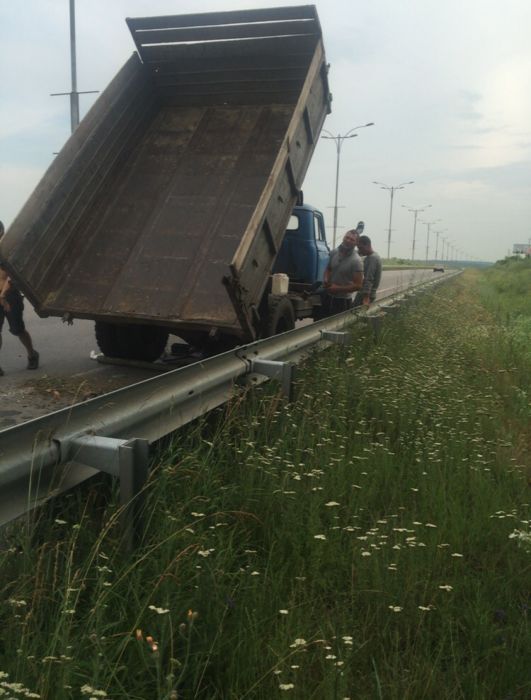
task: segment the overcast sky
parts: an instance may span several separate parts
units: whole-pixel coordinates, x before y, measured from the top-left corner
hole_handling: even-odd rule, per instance
[[[411,257],[414,215],[407,209],[433,205],[418,217],[433,223],[430,230],[450,239],[456,248],[484,261],[503,258],[515,243],[527,243],[531,235],[531,0],[316,0],[330,72],[333,110],[324,127],[334,134],[343,134],[353,127],[373,121],[376,125],[358,130],[358,136],[343,143],[339,184],[338,235],[362,219],[377,251],[387,254],[390,193],[371,183],[376,180],[392,186],[411,180],[415,183],[395,192],[392,228],[391,255]],[[69,97],[49,97],[50,93],[70,91],[69,0],[0,0],[0,219],[9,225],[70,133]],[[76,0],[78,90],[102,90],[135,48],[124,17],[300,4],[304,3],[258,0]],[[324,211],[331,240],[337,151],[332,141],[320,140],[304,184],[305,200]],[[425,257],[427,225],[417,224],[416,258]],[[80,97],[82,117],[95,99],[92,94]]]

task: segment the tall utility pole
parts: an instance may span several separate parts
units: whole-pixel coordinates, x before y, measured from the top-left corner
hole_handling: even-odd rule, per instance
[[[392,221],[393,205],[394,191],[404,189],[405,185],[406,186],[415,182],[413,181],[404,182],[396,186],[389,186],[383,183],[377,181],[373,181],[373,184],[379,185],[381,189],[384,189],[390,192],[390,203],[389,222],[388,231],[387,254],[387,259],[391,258],[390,257],[390,249],[391,239]]]
[[[411,259],[413,262],[415,253],[416,232],[417,216],[419,212],[423,212],[426,209],[431,207],[433,205],[429,204],[423,207],[418,209],[410,208],[406,205],[401,206],[405,208],[410,212],[414,213],[414,222],[413,233],[412,248]]]
[[[75,131],[80,122],[79,113],[79,95],[96,93],[99,91],[92,91],[78,92],[77,87],[76,41],[75,22],[75,0],[69,0],[70,20],[70,44],[71,66],[71,91],[66,93],[52,93],[51,96],[70,96],[71,130],[71,134]]]
[[[322,130],[324,134],[321,138],[335,141],[337,158],[336,161],[335,195],[333,231],[333,249],[336,245],[337,219],[338,209],[338,193],[339,173],[341,149],[343,144],[346,139],[353,138],[358,135],[352,132],[356,131],[356,130],[374,125],[374,123],[372,122],[355,127],[351,129],[344,135],[339,134],[335,135],[324,129]]]

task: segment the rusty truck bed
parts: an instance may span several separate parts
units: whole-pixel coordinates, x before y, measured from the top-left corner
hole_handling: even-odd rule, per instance
[[[213,326],[241,336],[252,337],[252,317],[262,294],[325,115],[329,99],[320,30],[314,7],[304,7],[127,20],[140,53],[134,54],[98,100],[62,150],[2,241],[0,256],[40,314],[154,323],[175,329]]]

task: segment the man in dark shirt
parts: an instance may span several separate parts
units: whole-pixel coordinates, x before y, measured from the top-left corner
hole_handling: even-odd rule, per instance
[[[0,265],[0,349],[2,345],[1,329],[2,330],[4,319],[7,319],[10,332],[18,338],[26,350],[28,355],[27,369],[37,369],[39,365],[39,353],[34,349],[31,337],[25,327],[23,316],[23,299],[21,293],[13,284],[6,271]],[[0,238],[3,236],[4,230],[3,224],[0,220]],[[0,375],[1,377],[4,373],[0,366]]]
[[[370,237],[361,234],[358,241],[358,250],[361,256],[365,256],[363,263],[364,269],[363,284],[360,290],[356,295],[354,302],[354,306],[367,306],[375,301],[376,293],[380,283],[382,270],[382,264],[380,256],[373,250]]]

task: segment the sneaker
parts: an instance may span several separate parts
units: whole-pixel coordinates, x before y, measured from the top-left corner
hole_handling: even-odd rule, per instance
[[[27,369],[29,369],[33,370],[38,368],[39,364],[39,354],[36,350],[32,355],[28,357]]]

